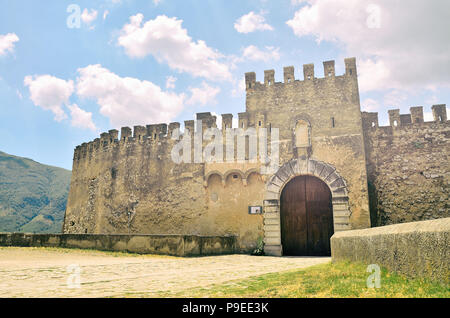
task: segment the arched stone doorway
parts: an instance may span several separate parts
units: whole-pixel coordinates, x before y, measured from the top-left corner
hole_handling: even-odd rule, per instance
[[[332,165],[319,161],[311,159],[293,159],[282,166],[273,176],[269,178],[266,184],[263,207],[264,211],[263,215],[264,219],[264,250],[266,255],[283,256],[283,248],[281,240],[280,198],[282,191],[287,183],[296,177],[306,175],[316,177],[325,183],[331,192],[331,198],[333,218],[333,227],[335,232],[351,229],[350,218],[351,214],[348,201],[348,192],[346,182],[340,175]]]
[[[300,256],[328,256],[331,254],[330,243],[330,239],[334,231],[331,192],[326,184],[317,177],[306,175],[292,178],[284,187],[281,193],[280,202],[281,241],[283,248],[283,255]]]

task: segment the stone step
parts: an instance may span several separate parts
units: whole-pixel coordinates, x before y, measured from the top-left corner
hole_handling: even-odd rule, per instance
[[[263,211],[265,213],[278,213],[279,211],[279,207],[277,206],[264,206]]]
[[[351,225],[349,224],[334,224],[334,230],[335,232],[347,230],[351,230]]]
[[[346,210],[342,210],[334,211],[333,213],[334,217],[346,217],[348,218],[351,214],[349,210],[348,209]]]
[[[279,213],[271,212],[265,212],[264,215],[264,219],[278,219],[279,221]]]
[[[280,231],[268,231],[263,234],[265,234],[265,238],[280,238]]]
[[[276,245],[266,245],[264,248],[264,253],[269,256],[282,256],[282,249],[280,244]]]
[[[269,218],[271,219],[265,218],[264,221],[264,225],[278,225],[279,227],[280,222],[278,218]]]
[[[278,224],[266,224],[265,223],[264,228],[265,233],[272,232],[280,232],[280,225]]]
[[[264,237],[264,242],[266,246],[269,245],[280,245],[281,243],[281,238],[277,237],[279,238],[271,237],[273,238],[267,237],[265,239]]]

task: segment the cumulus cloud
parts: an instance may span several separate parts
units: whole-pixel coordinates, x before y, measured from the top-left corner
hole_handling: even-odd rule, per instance
[[[15,42],[19,42],[19,37],[14,33],[9,33],[5,35],[0,35],[0,56],[7,55],[5,54],[13,52],[15,46]]]
[[[247,14],[241,17],[235,22],[234,27],[239,33],[249,33],[257,31],[273,30],[272,26],[266,23],[265,18],[262,13],[258,14],[252,11]]]
[[[450,2],[444,0],[425,2],[418,0],[411,0],[406,4],[400,1],[380,0],[375,2],[371,0],[360,0],[356,1],[342,0],[305,0],[305,5],[299,9],[287,24],[297,36],[313,36],[318,41],[330,41],[335,42],[342,47],[348,56],[358,56],[361,91],[383,90],[392,88],[399,89],[411,89],[433,85],[439,85],[450,86],[450,41],[446,40],[450,24],[448,17],[450,10]]]
[[[43,75],[39,76],[26,76],[23,84],[29,88],[30,98],[36,106],[38,106],[46,110],[50,110],[54,113],[56,121],[60,121],[68,117],[63,108],[63,104],[68,104],[69,99],[74,90],[74,86],[73,81],[67,81],[48,75]]]
[[[193,105],[195,104],[205,106],[203,105],[211,104],[215,104],[216,102],[215,98],[219,94],[220,90],[221,89],[217,87],[213,87],[204,82],[203,81],[201,87],[195,88],[190,88],[191,96],[187,101],[186,104],[189,105]]]
[[[251,45],[243,49],[242,59],[246,60],[255,61],[262,61],[266,62],[272,60],[278,60],[280,59],[279,48],[276,48],[268,46],[265,47],[266,50],[264,51],[253,45]]]
[[[81,19],[85,24],[89,25],[94,21],[96,20],[99,12],[93,9],[89,10],[85,8],[82,13],[81,15]],[[105,14],[104,16],[104,20],[106,18]]]
[[[103,19],[104,21],[109,14],[109,10],[105,10],[103,13]]]
[[[195,41],[189,36],[187,30],[182,27],[182,20],[175,18],[177,17],[170,18],[164,15],[159,16],[154,19],[143,23],[143,15],[140,13],[130,18],[130,22],[124,26],[118,39],[118,44],[124,48],[127,55],[133,58],[141,58],[151,55],[155,57],[159,63],[167,63],[169,67],[180,72],[186,72],[196,77],[203,77],[213,81],[222,80],[231,80],[231,74],[228,65],[222,61],[225,57],[217,51],[207,46],[205,42],[201,40]]]
[[[113,125],[117,127],[126,125],[131,126],[139,124],[147,124],[165,122],[169,122],[173,120],[175,116],[179,114],[183,108],[183,104],[185,97],[184,93],[179,95],[171,92],[165,92],[158,86],[151,82],[128,77],[121,77],[98,64],[78,69],[79,75],[76,87],[78,96],[85,98],[90,98],[95,99],[100,108],[100,113],[104,116],[108,117]]]
[[[72,105],[68,105],[68,107],[71,113],[71,125],[75,127],[87,129],[94,131],[98,130],[92,120],[92,113],[84,110],[78,107],[78,105],[74,104]]]

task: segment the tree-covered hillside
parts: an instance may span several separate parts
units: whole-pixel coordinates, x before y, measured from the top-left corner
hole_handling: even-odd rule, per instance
[[[71,171],[60,168],[44,165],[29,159],[15,156],[0,152],[0,232],[21,232],[44,233],[57,233],[61,232],[62,225],[70,183]]]

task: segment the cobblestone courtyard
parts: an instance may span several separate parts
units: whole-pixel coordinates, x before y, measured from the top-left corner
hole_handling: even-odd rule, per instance
[[[198,287],[206,287],[211,285],[268,273],[297,269],[328,262],[331,258],[325,257],[261,257],[245,255],[233,255],[192,258],[180,258],[164,256],[140,255],[83,250],[32,248],[12,248],[0,248],[0,297],[156,297],[160,295]],[[80,288],[68,288],[77,282],[76,269],[80,270],[79,276]]]

